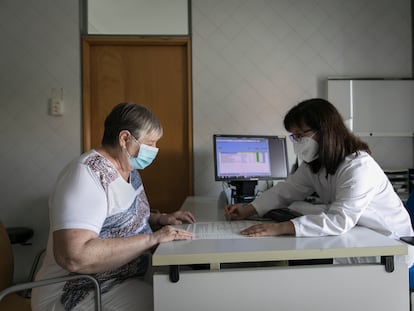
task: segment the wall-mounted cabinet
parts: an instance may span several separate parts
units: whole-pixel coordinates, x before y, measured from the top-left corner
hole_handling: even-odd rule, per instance
[[[349,128],[354,132],[360,136],[401,136],[399,137],[413,136],[414,130],[414,124],[413,120],[414,112],[414,80],[408,79],[329,79],[327,83],[327,99],[338,108]]]

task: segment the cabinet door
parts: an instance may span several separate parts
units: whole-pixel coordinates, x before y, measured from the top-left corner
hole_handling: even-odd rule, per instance
[[[328,80],[328,99],[336,106],[351,129],[356,133],[362,136],[380,135],[401,136],[412,136],[414,132],[414,124],[413,120],[414,112],[414,80],[388,80],[384,79],[372,80],[364,80]]]
[[[104,119],[114,106],[121,102],[133,102],[147,106],[160,120],[164,129],[164,134],[158,144],[160,151],[153,164],[144,170],[140,171],[151,207],[166,212],[174,211],[178,209],[188,195],[192,195],[193,188],[192,145],[191,75],[191,63],[190,42],[188,38],[159,39],[153,39],[86,37],[83,41],[83,125],[84,151],[99,146],[102,138]]]

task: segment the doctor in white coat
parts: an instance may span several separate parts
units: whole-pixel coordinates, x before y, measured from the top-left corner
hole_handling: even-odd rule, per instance
[[[414,236],[409,215],[384,172],[371,156],[369,146],[349,131],[337,109],[325,99],[314,98],[302,102],[292,108],[284,117],[284,127],[290,132],[295,152],[302,162],[298,169],[284,181],[264,192],[248,205],[236,204],[225,207],[226,219],[231,220],[243,219],[256,214],[262,216],[271,209],[288,207],[292,202],[303,200],[315,192],[319,195],[320,199],[327,206],[324,211],[316,215],[306,215],[284,222],[259,224],[243,230],[242,234],[253,237],[265,236],[292,235],[299,237],[311,237],[343,234],[357,225],[366,227],[397,240],[402,236]],[[413,256],[409,256],[405,259],[409,265],[413,263]]]

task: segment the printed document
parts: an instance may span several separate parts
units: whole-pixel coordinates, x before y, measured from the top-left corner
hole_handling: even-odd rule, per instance
[[[249,220],[243,220],[239,221],[230,221],[208,222],[199,222],[192,224],[185,224],[181,226],[184,229],[193,233],[193,240],[202,239],[234,239],[247,238],[249,237],[239,234],[242,230],[253,225],[262,223],[264,222]]]

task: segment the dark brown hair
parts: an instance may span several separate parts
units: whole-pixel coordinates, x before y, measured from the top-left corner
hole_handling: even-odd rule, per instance
[[[348,155],[361,151],[365,151],[370,154],[371,152],[368,145],[353,134],[349,130],[344,123],[342,117],[336,108],[329,101],[319,98],[313,98],[301,102],[288,111],[284,119],[285,130],[290,131],[293,127],[297,127],[303,129],[305,124],[318,133],[319,153],[318,158],[309,164],[313,172],[316,173],[322,168],[326,169],[327,174],[335,174],[338,167]]]

